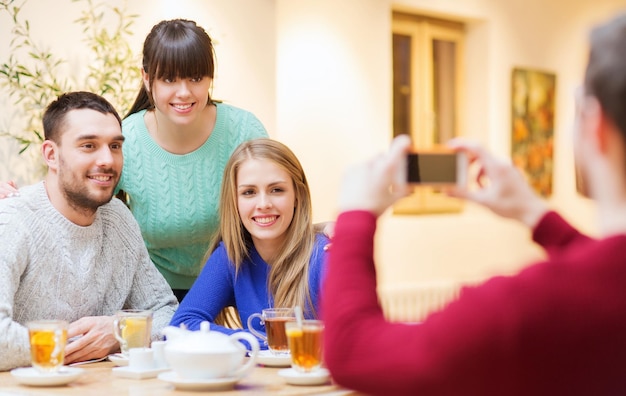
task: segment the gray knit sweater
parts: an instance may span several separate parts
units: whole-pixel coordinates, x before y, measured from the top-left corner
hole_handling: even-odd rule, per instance
[[[160,330],[168,324],[177,306],[177,302],[169,286],[150,260],[138,226],[132,215],[122,202],[116,199],[98,209],[93,225],[85,227],[72,223],[54,208],[48,199],[44,183],[40,183],[22,188],[18,197],[0,200],[0,371],[30,364],[28,333],[25,325],[29,320],[44,319],[63,319],[71,322],[86,316],[108,316],[123,308],[151,309],[153,313],[153,339],[158,338]]]

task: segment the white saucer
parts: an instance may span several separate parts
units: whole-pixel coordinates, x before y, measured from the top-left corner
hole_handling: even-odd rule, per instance
[[[108,356],[108,359],[112,362],[117,366],[128,366],[129,362],[128,357],[123,356],[121,353],[116,353]]]
[[[173,384],[177,389],[184,390],[211,390],[215,391],[220,390],[231,390],[240,379],[231,377],[214,379],[189,379],[181,378],[175,371],[167,371],[159,374],[157,378],[166,382]]]
[[[136,379],[141,380],[139,379],[155,378],[160,373],[171,370],[168,368],[162,368],[140,369],[133,368],[126,366],[122,367],[116,367],[112,368],[113,375],[124,378]]]
[[[63,366],[57,373],[42,373],[33,367],[22,368],[18,368],[11,370],[11,375],[21,384],[35,386],[58,386],[67,384],[79,378],[84,373],[84,369],[73,367]]]
[[[308,373],[301,373],[292,368],[277,371],[278,375],[286,379],[288,384],[297,385],[320,385],[327,384],[330,379],[330,374],[328,370],[324,368],[321,368],[315,371]]]
[[[268,350],[262,350],[258,352],[254,363],[270,367],[290,367],[291,363],[291,358],[290,354],[276,355]]]

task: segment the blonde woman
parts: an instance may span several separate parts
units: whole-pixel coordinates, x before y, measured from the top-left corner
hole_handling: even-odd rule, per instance
[[[185,324],[189,329],[198,329],[201,322],[206,320],[212,323],[211,328],[227,333],[238,331],[213,324],[224,308],[231,306],[236,308],[244,325],[248,316],[265,308],[303,306],[305,317],[312,318],[318,317],[318,300],[325,267],[326,255],[323,247],[330,242],[327,237],[314,231],[309,187],[302,166],[291,150],[281,143],[270,139],[261,138],[244,142],[234,151],[225,169],[221,191],[220,220],[219,234],[209,250],[210,255],[202,271],[172,319],[171,325]]]

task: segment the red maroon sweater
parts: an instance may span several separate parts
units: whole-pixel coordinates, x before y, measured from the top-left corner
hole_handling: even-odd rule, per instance
[[[431,315],[420,325],[393,324],[386,322],[377,298],[373,249],[376,218],[369,212],[354,211],[341,214],[336,222],[336,232],[329,257],[329,267],[322,298],[322,313],[325,323],[325,362],[337,382],[346,387],[376,395],[507,395],[626,395],[626,235],[619,235],[600,240],[591,239],[579,233],[554,212],[548,213],[534,230],[533,239],[547,250],[550,259],[529,267],[514,276],[493,278],[480,286],[463,289],[458,299],[441,311]]]

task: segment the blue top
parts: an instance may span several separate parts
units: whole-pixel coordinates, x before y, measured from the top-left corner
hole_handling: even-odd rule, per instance
[[[198,330],[202,321],[212,322],[210,328],[227,334],[231,334],[238,331],[213,324],[214,320],[223,308],[231,305],[236,307],[240,315],[245,331],[247,331],[247,318],[254,313],[261,313],[262,309],[273,307],[273,297],[269,292],[267,283],[270,267],[261,257],[253,246],[248,259],[244,260],[238,274],[235,279],[235,266],[228,258],[225,248],[221,242],[216,250],[211,254],[198,278],[182,302],[173,317],[170,324],[176,326],[184,323],[189,330]],[[322,283],[326,267],[326,253],[323,247],[329,243],[329,239],[323,234],[317,234],[308,268],[309,274],[309,286],[311,297],[315,311],[319,314],[319,305]],[[265,329],[257,319],[252,324],[260,333],[265,333]],[[303,306],[305,318],[314,318],[310,310]],[[267,348],[264,342],[260,341],[261,348]]]

